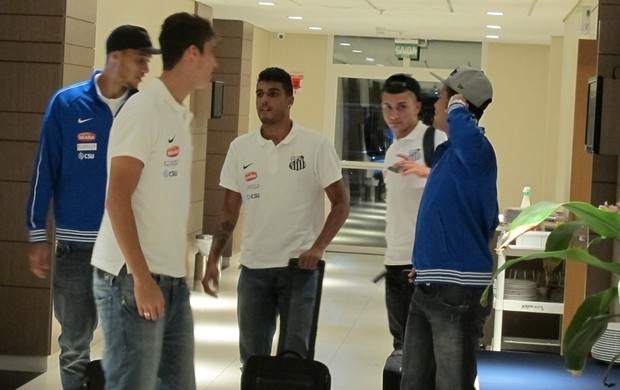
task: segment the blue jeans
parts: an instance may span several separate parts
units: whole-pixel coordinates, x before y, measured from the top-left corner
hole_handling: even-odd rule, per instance
[[[97,313],[92,288],[92,268],[90,264],[93,246],[92,244],[80,244],[58,243],[56,250],[53,280],[53,291],[54,313],[61,327],[61,333],[59,337],[60,353],[59,360],[61,380],[64,390],[81,390],[85,367],[90,362],[90,344],[93,337],[93,333],[97,326]]]
[[[297,269],[293,271],[286,267],[280,268],[252,269],[241,266],[237,289],[238,299],[238,318],[240,337],[240,357],[243,365],[252,355],[270,355],[278,315],[282,314],[280,322],[280,338],[277,351],[293,350],[305,358],[311,355],[313,348],[310,344],[318,278],[318,271]]]
[[[106,390],[137,389],[143,390],[164,389],[195,390],[196,389],[194,367],[194,338],[193,319],[189,299],[189,291],[183,278],[175,278],[163,275],[151,274],[162,291],[165,302],[165,317],[156,321],[146,320],[138,314],[135,299],[133,278],[123,266],[118,277],[95,268],[94,275],[94,291],[105,340],[105,345],[102,364],[106,380]]]
[[[405,334],[403,357],[401,390],[472,390],[477,375],[476,352],[479,348],[479,340],[482,335],[483,326],[491,311],[491,303],[484,307],[480,306],[480,298],[484,288],[454,285],[437,285],[417,284],[412,299]],[[493,300],[489,295],[489,303]]]

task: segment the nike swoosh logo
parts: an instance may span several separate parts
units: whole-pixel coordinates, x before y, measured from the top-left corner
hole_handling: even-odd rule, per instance
[[[168,138],[168,142],[171,143],[173,142],[176,136],[177,135],[173,136],[172,138]]]
[[[78,118],[78,124],[81,124],[89,121],[95,118],[90,118],[84,119]]]
[[[252,165],[254,163],[250,163],[246,165],[243,165],[243,169],[245,169]]]

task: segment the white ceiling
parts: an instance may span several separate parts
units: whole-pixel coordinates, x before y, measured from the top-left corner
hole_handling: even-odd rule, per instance
[[[262,6],[258,4],[259,0],[198,0],[212,7],[214,19],[224,19],[243,20],[263,29],[273,32],[405,38],[488,42],[487,34],[495,34],[501,37],[492,41],[512,43],[549,44],[551,36],[564,36],[564,19],[576,7],[580,6],[581,0],[263,0],[275,2],[276,6]],[[486,11],[502,11],[504,16],[488,16]],[[490,24],[502,26],[500,30],[492,30],[486,27]],[[304,20],[289,20],[288,16],[302,16]],[[311,26],[323,27],[321,31],[310,31]]]

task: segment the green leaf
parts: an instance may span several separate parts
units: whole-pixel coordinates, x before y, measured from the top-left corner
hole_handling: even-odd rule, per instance
[[[574,233],[587,226],[582,222],[576,221],[562,224],[552,231],[549,235],[546,242],[545,249],[546,252],[551,252],[563,250],[568,248],[572,242]],[[549,258],[545,261],[554,264],[552,268],[553,268],[561,262],[562,258]],[[545,267],[546,270],[549,267]]]
[[[620,214],[599,209],[588,203],[582,202],[568,202],[568,203],[561,204],[576,215],[576,217],[585,222],[592,231],[604,237],[611,238],[620,238]]]
[[[616,288],[611,288],[591,296],[585,299],[578,309],[567,329],[564,335],[562,342],[565,364],[566,368],[572,373],[577,375],[581,373],[585,367],[586,361],[592,347],[604,332],[610,319],[615,316],[607,313],[612,302],[619,292]]]
[[[502,237],[498,247],[502,249],[506,248],[508,245],[518,237],[528,231],[537,226],[548,217],[553,214],[556,209],[562,205],[561,203],[551,202],[541,202],[530,206],[521,211],[521,212],[509,226],[507,232]]]

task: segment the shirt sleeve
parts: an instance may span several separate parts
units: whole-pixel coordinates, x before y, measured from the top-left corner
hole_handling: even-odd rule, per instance
[[[62,124],[63,112],[67,110],[59,97],[55,95],[49,103],[42,125],[39,146],[35,160],[31,182],[31,186],[26,211],[27,225],[29,232],[29,243],[47,242],[46,228],[47,218],[52,198],[60,173],[62,158]]]
[[[236,146],[237,142],[233,141],[230,146],[225,158],[225,160],[220,173],[220,186],[225,188],[236,192],[241,193],[240,187],[236,179],[237,175],[237,166],[238,168],[236,153]]]
[[[317,152],[317,165],[316,172],[320,185],[325,188],[342,178],[342,172],[340,160],[333,146],[326,137],[322,136]]]

